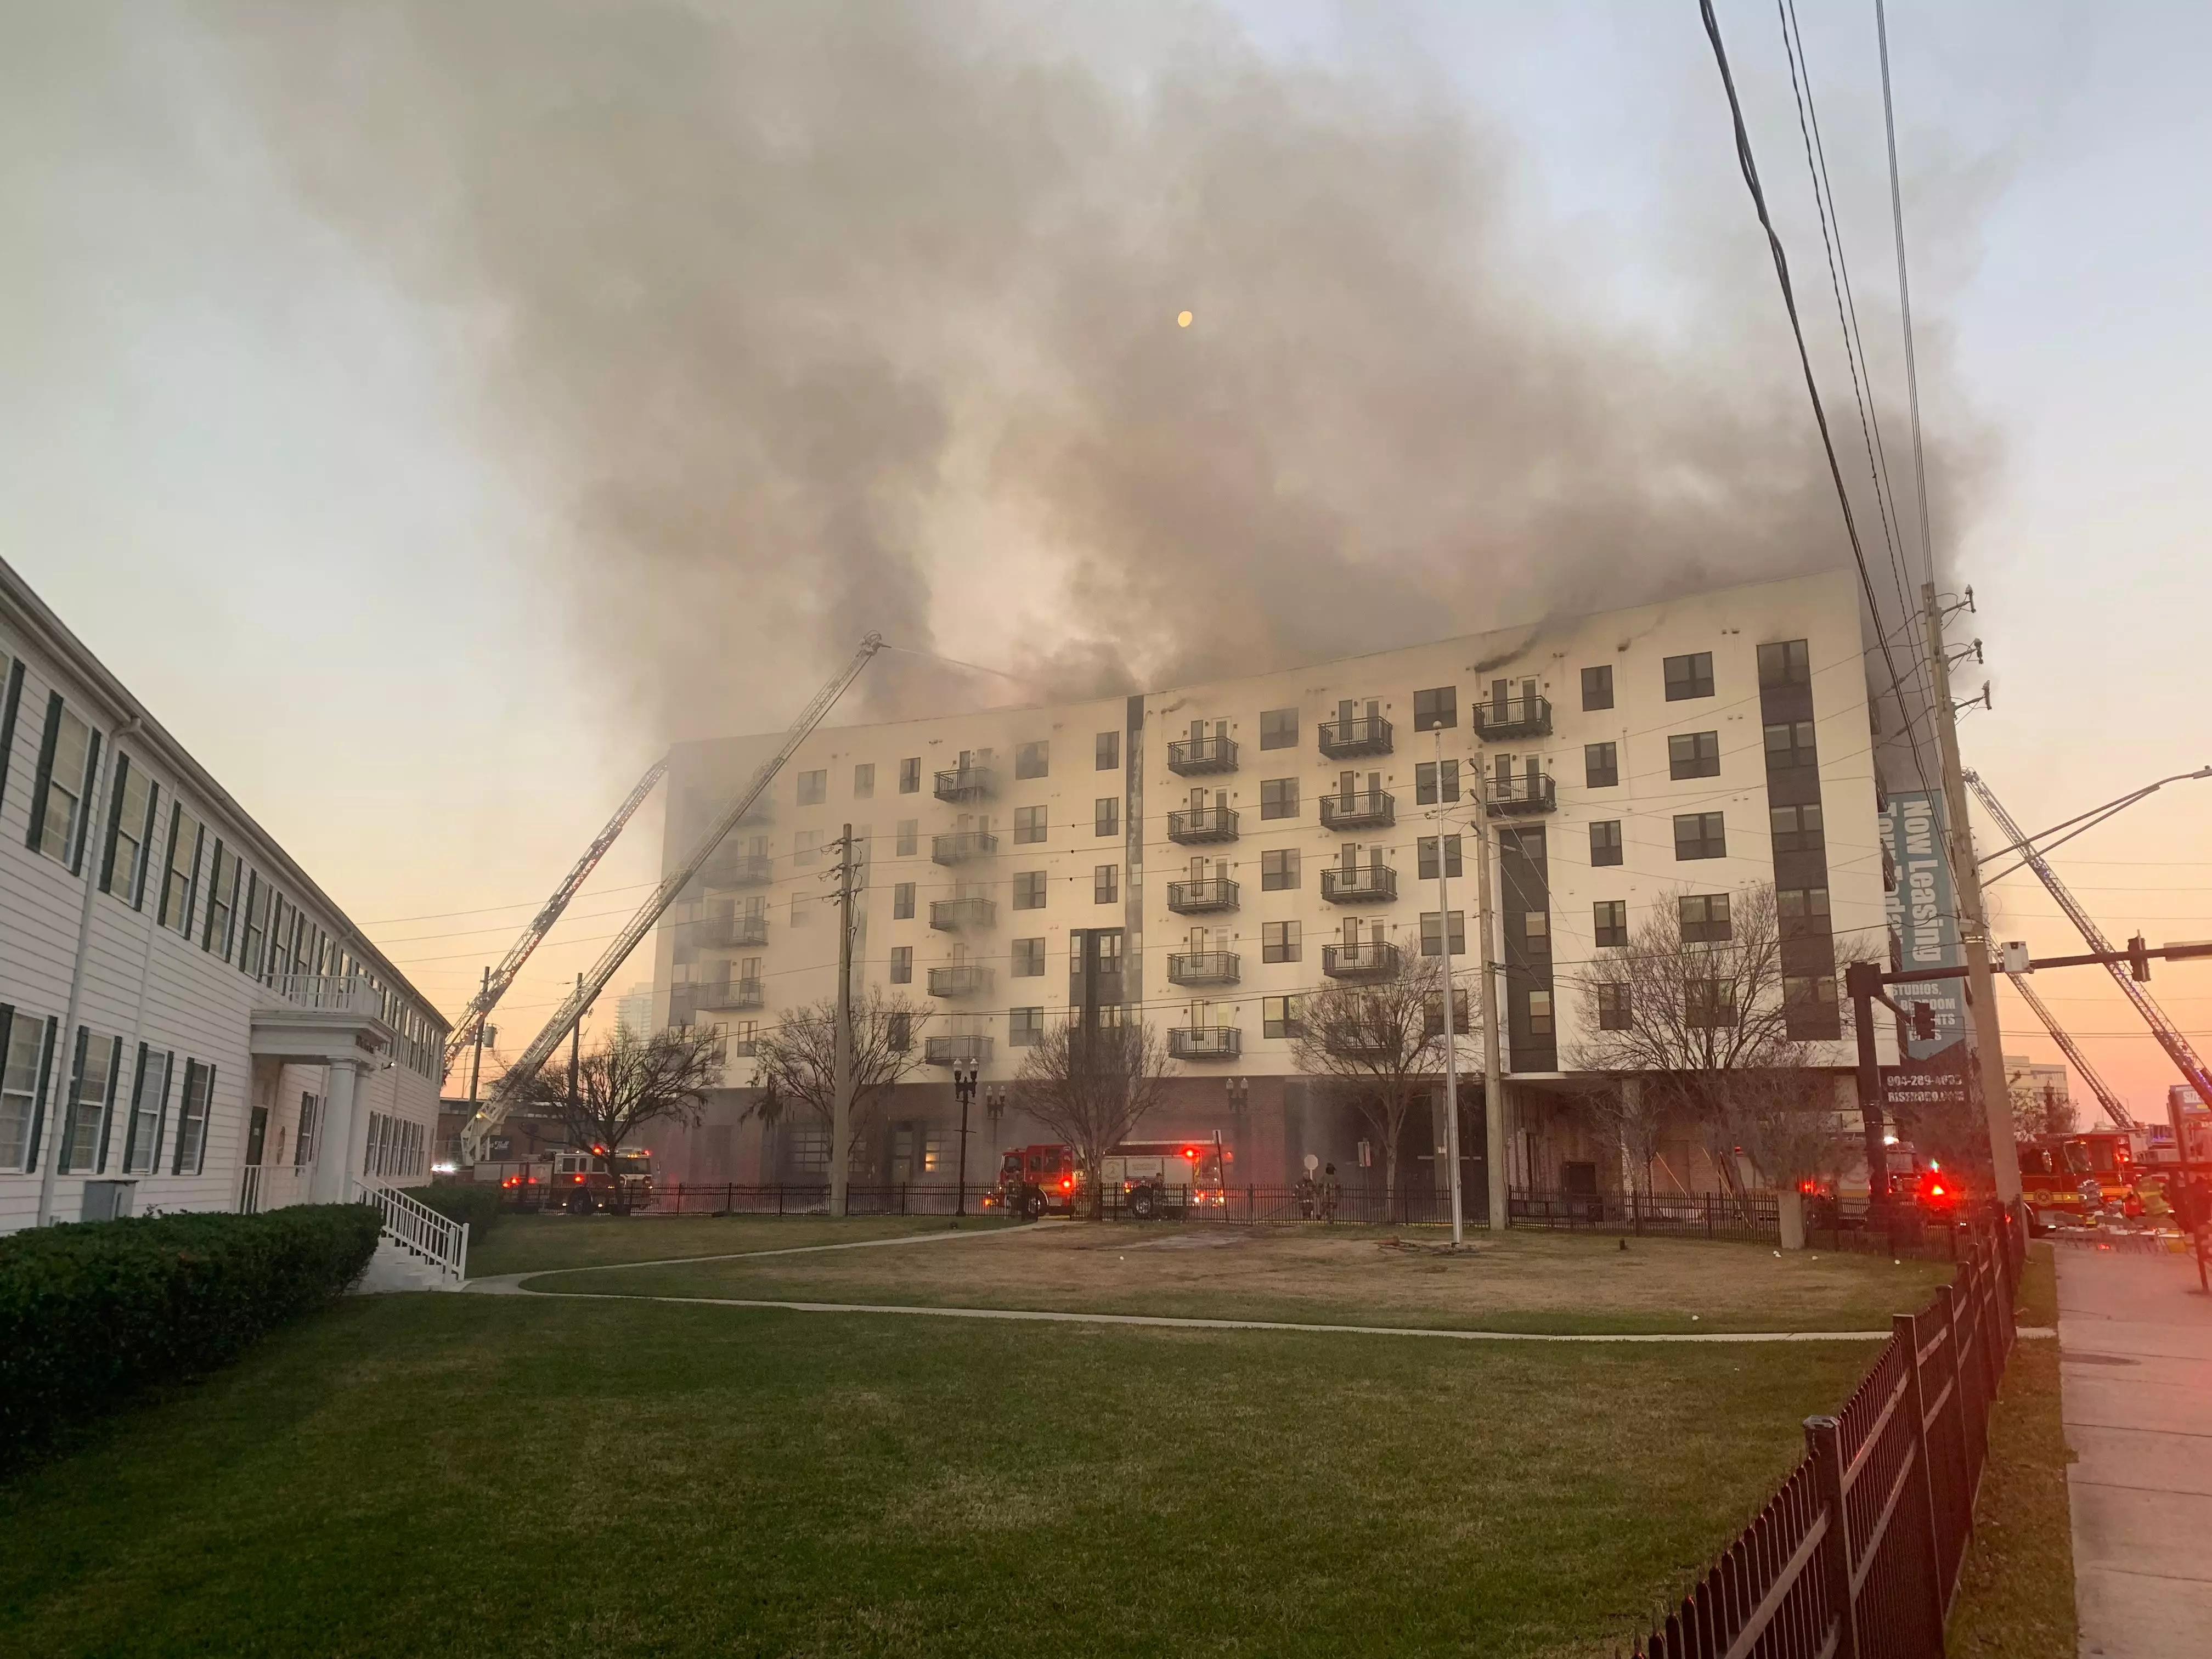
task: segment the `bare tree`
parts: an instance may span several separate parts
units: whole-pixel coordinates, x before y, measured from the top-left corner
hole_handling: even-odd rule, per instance
[[[1665,1136],[1671,1125],[1670,1103],[1664,1091],[1645,1089],[1642,1078],[1630,1075],[1581,1096],[1576,1103],[1577,1113],[1589,1127],[1619,1148],[1623,1165],[1624,1188],[1642,1192],[1648,1200],[1652,1191],[1651,1172]]]
[[[1334,986],[1303,998],[1293,1048],[1301,1070],[1325,1080],[1332,1092],[1354,1107],[1372,1127],[1383,1165],[1386,1217],[1395,1213],[1398,1153],[1407,1114],[1416,1101],[1425,1099],[1442,1076],[1444,1061],[1442,1016],[1443,977],[1441,957],[1401,957],[1399,969],[1386,980]],[[1465,991],[1455,995],[1455,1023],[1465,1032]]]
[[[1724,1122],[1733,1150],[1740,1152],[1776,1194],[1782,1244],[1787,1249],[1804,1247],[1803,1185],[1834,1171],[1840,1142],[1834,1118],[1834,1088],[1832,1079],[1819,1072],[1796,1068],[1742,1071],[1731,1079]]]
[[[642,1036],[618,1025],[604,1043],[580,1056],[576,1091],[572,1099],[565,1070],[555,1066],[539,1071],[523,1094],[524,1104],[562,1124],[570,1146],[596,1151],[619,1176],[613,1161],[633,1135],[658,1121],[692,1126],[699,1122],[708,1092],[721,1085],[725,1063],[723,1040],[712,1030],[678,1027]],[[618,1179],[615,1188],[618,1203],[623,1191]]]
[[[756,1085],[762,1094],[750,1110],[766,1121],[775,1122],[795,1108],[811,1113],[829,1130],[834,1126],[836,1004],[834,996],[786,1012],[773,1029],[757,1037]],[[852,1006],[852,1094],[848,1145],[830,1149],[830,1158],[849,1160],[862,1133],[866,1106],[912,1073],[923,1059],[922,1033],[932,1011],[872,987]]]
[[[1140,1020],[1090,1030],[1065,1021],[1051,1028],[1026,1052],[1016,1081],[1018,1104],[1068,1145],[1088,1188],[1091,1216],[1098,1216],[1103,1200],[1102,1162],[1164,1098],[1170,1060],[1160,1036],[1149,1022]]]

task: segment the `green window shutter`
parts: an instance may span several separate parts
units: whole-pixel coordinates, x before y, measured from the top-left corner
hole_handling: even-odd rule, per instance
[[[26,1166],[27,1172],[37,1171],[59,1022],[57,1018],[50,1016],[46,1022],[33,1108],[33,1127]]]
[[[97,1172],[104,1175],[106,1171],[112,1123],[118,1090],[121,1061],[125,1043],[120,1035],[111,1037],[111,1053],[106,1091],[103,1108],[96,1167]]]
[[[109,783],[109,808],[98,881],[100,891],[112,893],[115,855],[125,791],[129,778],[129,763],[127,756],[118,751],[114,760],[114,775]]]
[[[48,784],[51,781],[52,763],[58,741],[64,701],[59,692],[51,692],[34,777],[33,793],[31,800],[27,844],[33,852],[39,849],[43,834]]]
[[[70,1157],[74,1133],[76,1094],[82,1081],[88,1052],[89,1030],[81,1024],[76,1030],[71,1064],[58,1115],[57,1171],[62,1174],[71,1173]]]
[[[0,706],[0,801],[3,801],[9,770],[12,758],[17,716],[25,672],[24,664],[18,659],[10,664],[4,694],[4,706]]]
[[[92,816],[98,807],[94,797],[100,770],[101,733],[95,730],[91,732],[86,776],[82,782],[76,842],[75,846],[67,849],[70,871],[73,876],[82,873],[85,850],[90,841]]]

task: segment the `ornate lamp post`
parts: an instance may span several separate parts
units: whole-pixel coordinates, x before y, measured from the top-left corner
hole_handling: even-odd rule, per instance
[[[953,1083],[961,1109],[960,1143],[957,1195],[956,1214],[965,1217],[965,1175],[969,1128],[969,1113],[977,1088],[978,1069],[973,1063],[963,1066],[956,1062],[952,1073]]]

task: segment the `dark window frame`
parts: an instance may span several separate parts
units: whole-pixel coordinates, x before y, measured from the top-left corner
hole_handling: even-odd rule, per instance
[[[1594,945],[1598,947],[1626,947],[1630,942],[1627,918],[1627,903],[1626,900],[1601,900],[1593,902]]]
[[[1668,656],[1662,660],[1662,678],[1666,702],[1693,700],[1717,695],[1712,652],[1707,651]]]
[[[1619,866],[1625,864],[1624,821],[1620,819],[1594,820],[1589,822],[1590,863],[1593,867]]]
[[[1720,737],[1717,730],[1670,734],[1668,738],[1670,781],[1678,781],[1721,775]]]
[[[1294,748],[1298,744],[1299,710],[1294,706],[1291,708],[1263,710],[1260,716],[1260,750]]]
[[[1620,782],[1618,743],[1611,741],[1585,744],[1583,749],[1585,765],[1585,787],[1593,788],[1617,787]]]
[[[1582,708],[1587,712],[1611,709],[1615,706],[1615,697],[1613,664],[1602,664],[1581,669]]]
[[[1455,728],[1458,723],[1458,708],[1455,684],[1418,690],[1413,693],[1413,728],[1417,732]]]

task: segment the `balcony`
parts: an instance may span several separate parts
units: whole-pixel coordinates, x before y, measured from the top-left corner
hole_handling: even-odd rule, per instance
[[[1401,958],[1397,945],[1377,939],[1356,944],[1324,945],[1322,955],[1322,971],[1326,976],[1344,981],[1367,981],[1392,979],[1399,972]]]
[[[995,783],[994,769],[987,765],[972,763],[951,769],[937,770],[934,774],[934,794],[936,799],[949,803],[971,802],[985,799],[994,793]]]
[[[1321,753],[1333,759],[1390,754],[1393,748],[1393,723],[1381,715],[1365,715],[1346,720],[1322,721],[1317,727]]]
[[[1183,1060],[1237,1060],[1241,1054],[1241,1029],[1234,1027],[1174,1027],[1168,1031],[1170,1057]]]
[[[709,917],[702,926],[701,943],[710,948],[730,949],[767,945],[769,934],[769,919],[765,914],[747,913]]]
[[[1171,983],[1187,986],[1234,985],[1240,978],[1240,957],[1237,952],[1215,951],[1170,954],[1168,976]]]
[[[1360,903],[1393,902],[1397,896],[1396,872],[1388,866],[1370,865],[1362,866],[1328,868],[1322,872],[1322,894],[1325,902],[1337,903]]]
[[[1532,770],[1501,779],[1492,775],[1485,781],[1484,804],[1489,817],[1523,816],[1551,812],[1556,809],[1554,783],[1550,775]]]
[[[1345,792],[1320,798],[1321,821],[1324,829],[1346,830],[1389,827],[1395,825],[1395,796],[1379,788]]]
[[[934,929],[956,933],[973,928],[982,928],[996,925],[996,901],[984,896],[967,896],[931,902],[929,925]]]
[[[1224,736],[1209,736],[1170,741],[1167,763],[1170,770],[1182,776],[1231,772],[1237,769],[1237,746],[1236,741]]]
[[[995,854],[998,850],[998,838],[994,833],[983,830],[963,830],[932,836],[932,861],[942,866],[956,866],[976,858]]]
[[[1171,912],[1188,915],[1231,910],[1239,907],[1239,883],[1224,877],[1194,880],[1172,881],[1168,884],[1167,906]]]
[[[1552,708],[1548,699],[1537,696],[1478,702],[1473,707],[1474,721],[1478,738],[1486,741],[1549,736],[1553,731]]]
[[[759,1009],[764,1005],[763,982],[759,977],[696,981],[674,988],[680,999],[685,1001],[696,1011],[738,1011]]]
[[[970,962],[929,969],[927,990],[931,997],[951,1000],[987,994],[993,986],[993,973],[988,966]]]
[[[993,1057],[993,1039],[988,1036],[958,1035],[927,1036],[924,1044],[925,1062],[933,1066],[973,1066],[989,1062]]]
[[[1201,844],[1237,840],[1238,834],[1238,815],[1234,809],[1215,806],[1170,811],[1168,830],[1170,840],[1182,844]]]
[[[718,850],[701,870],[700,878],[705,884],[722,888],[738,888],[767,885],[774,879],[774,860],[769,854]]]

